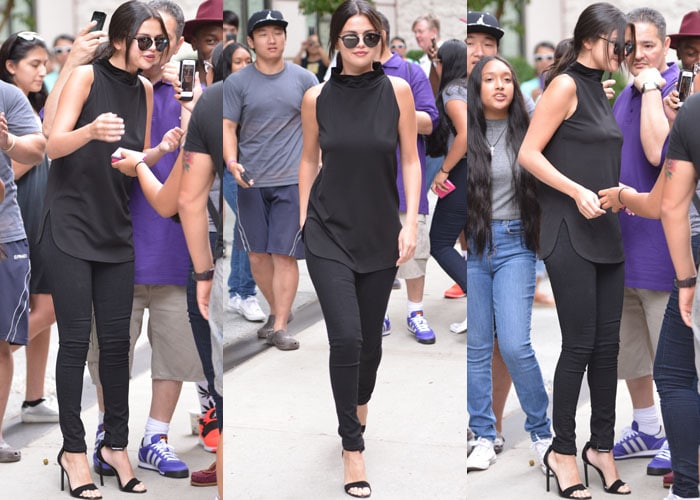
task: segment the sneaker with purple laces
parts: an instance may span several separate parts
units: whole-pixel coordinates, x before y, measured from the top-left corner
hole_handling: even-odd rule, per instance
[[[434,332],[423,315],[423,311],[413,311],[407,318],[407,325],[410,332],[413,333],[418,342],[424,344],[434,344],[436,339]]]
[[[383,321],[382,330],[382,336],[387,336],[391,334],[391,325],[390,318],[386,314]]]
[[[649,463],[647,466],[647,475],[658,476],[662,476],[672,471],[672,466],[671,455],[667,440],[665,440],[660,450]]]
[[[138,455],[139,462],[138,467],[156,471],[165,477],[178,478],[185,478],[189,477],[189,470],[187,466],[175,453],[173,447],[168,444],[167,435],[153,435],[149,444],[142,443]]]
[[[666,440],[665,436],[651,435],[639,431],[637,422],[633,421],[632,426],[624,429],[622,436],[614,445],[613,450],[614,459],[619,460],[631,458],[646,457],[653,457],[661,450]]]

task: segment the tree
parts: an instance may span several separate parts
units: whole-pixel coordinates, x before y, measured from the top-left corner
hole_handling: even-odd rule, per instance
[[[326,13],[331,14],[343,3],[343,0],[299,0],[299,9],[304,15],[318,14],[320,18],[321,15]],[[373,1],[369,0],[369,3],[374,3]]]
[[[521,34],[524,30],[523,26],[516,22],[505,22],[502,20],[504,12],[508,9],[516,12],[520,15],[515,16],[508,16],[519,20],[522,16],[521,15],[524,11],[525,5],[529,3],[529,0],[469,0],[469,10],[474,11],[483,11],[488,12],[495,16],[503,27],[508,27]]]
[[[6,0],[5,4],[0,11],[0,33],[4,33],[6,31],[9,20],[12,19],[19,21],[22,25],[26,26],[30,29],[35,29],[36,22],[32,15],[34,8],[34,0],[25,0],[21,1],[26,5],[25,9],[22,9],[23,12],[18,12],[19,9],[16,9],[16,4],[15,0]]]

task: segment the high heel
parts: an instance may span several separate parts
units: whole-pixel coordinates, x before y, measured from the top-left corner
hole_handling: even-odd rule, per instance
[[[589,441],[584,447],[582,451],[582,459],[584,463],[584,476],[587,487],[589,483],[588,476],[588,467],[589,465],[595,469],[598,473],[606,493],[624,495],[631,494],[631,490],[625,491],[620,491],[620,488],[627,484],[619,478],[609,486],[607,486],[602,470],[590,462],[587,457],[587,453],[591,446]]]
[[[110,464],[104,460],[102,453],[103,444],[96,451],[97,458],[100,465],[99,472],[101,486],[104,486],[103,475],[102,468],[111,469],[116,477],[119,489],[124,492],[141,494],[147,492],[147,489],[141,490],[133,490],[141,481],[135,477],[128,481],[126,485],[122,485],[122,483],[118,471]]]
[[[78,487],[74,489],[71,488],[70,479],[68,475],[66,470],[62,464],[61,459],[65,452],[63,447],[59,452],[57,457],[57,461],[59,465],[60,469],[61,483],[61,491],[65,491],[65,478],[68,477],[68,486],[69,492],[72,497],[79,498],[90,498],[101,499],[102,497],[101,495],[96,497],[86,497],[82,496],[83,492],[98,490],[97,486],[93,483],[89,483]]]
[[[344,484],[344,489],[347,494],[353,497],[358,498],[369,498],[372,492],[369,482],[365,481],[358,481],[350,483]],[[367,495],[355,494],[349,491],[354,488],[367,488],[371,491]],[[341,457],[345,456],[344,455],[344,449],[341,453]]]
[[[553,450],[552,446],[550,446],[545,453],[543,460],[546,470],[546,491],[550,492],[550,475],[554,477],[556,482],[559,496],[563,498],[572,498],[589,499],[593,497],[589,494],[588,496],[578,497],[573,496],[574,492],[582,490],[586,490],[586,487],[581,483],[576,484],[569,487],[562,491],[557,475],[549,465],[548,457]]]

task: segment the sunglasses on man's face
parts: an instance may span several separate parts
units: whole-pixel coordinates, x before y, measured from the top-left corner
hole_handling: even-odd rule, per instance
[[[365,45],[371,48],[376,47],[381,39],[381,34],[374,32],[368,32],[362,35],[362,39]],[[346,48],[351,49],[355,48],[359,44],[360,40],[359,35],[355,34],[347,34],[339,37],[343,43]]]
[[[545,60],[548,61],[553,61],[554,59],[554,55],[552,54],[538,54],[534,56],[535,63],[536,62],[540,62]]]
[[[139,50],[144,51],[148,50],[151,46],[155,44],[155,50],[159,52],[163,52],[168,45],[168,41],[167,37],[159,36],[155,38],[155,39],[149,36],[141,36],[134,39],[137,43]]]
[[[389,47],[393,50],[399,49],[403,49],[407,47],[403,44],[398,43],[400,44],[393,44]]]
[[[57,55],[65,53],[70,53],[71,49],[71,47],[69,46],[66,46],[62,47],[56,47],[53,49],[55,54]]]

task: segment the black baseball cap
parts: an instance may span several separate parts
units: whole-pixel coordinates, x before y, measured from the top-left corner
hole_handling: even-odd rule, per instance
[[[467,14],[466,24],[467,22],[467,33],[485,33],[491,35],[499,42],[504,34],[504,30],[500,26],[498,20],[490,13],[478,11],[469,11]]]
[[[283,17],[281,11],[267,9],[256,12],[249,17],[247,28],[247,34],[251,36],[255,29],[270,25],[278,26],[286,29],[288,22]]]

